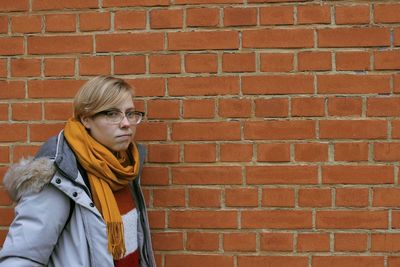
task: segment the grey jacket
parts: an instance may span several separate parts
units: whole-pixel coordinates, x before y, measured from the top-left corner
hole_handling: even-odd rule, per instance
[[[0,253],[0,267],[11,266],[15,267],[52,266],[61,267],[65,266],[106,267],[114,266],[112,256],[107,249],[107,237],[105,223],[101,215],[92,202],[90,191],[86,185],[77,165],[75,156],[61,132],[58,136],[52,138],[44,144],[34,159],[25,160],[11,166],[4,178],[4,183],[13,199],[18,202],[15,208],[16,216],[11,225],[3,247]],[[135,199],[138,213],[138,243],[140,251],[140,267],[151,267],[155,266],[148,221],[143,195],[140,186],[140,172],[134,183],[130,185],[132,194]],[[143,147],[138,145],[141,164],[143,166],[145,151]]]

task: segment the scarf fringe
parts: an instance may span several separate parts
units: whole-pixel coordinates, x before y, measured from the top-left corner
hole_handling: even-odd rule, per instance
[[[123,226],[122,222],[109,222],[111,223],[107,223],[108,243],[108,248],[109,252],[113,255],[114,260],[122,259],[126,252],[123,235]]]

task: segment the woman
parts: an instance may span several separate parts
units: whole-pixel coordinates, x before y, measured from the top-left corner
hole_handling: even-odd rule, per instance
[[[24,160],[10,167],[4,178],[4,183],[13,199],[17,201],[16,214],[0,254],[0,266],[74,266],[108,267],[113,266],[155,266],[144,199],[140,187],[140,177],[145,154],[144,149],[133,142],[136,127],[141,121],[144,113],[135,110],[131,86],[121,79],[100,76],[88,81],[79,91],[74,100],[74,118],[69,119],[63,131],[44,144],[34,159]]]

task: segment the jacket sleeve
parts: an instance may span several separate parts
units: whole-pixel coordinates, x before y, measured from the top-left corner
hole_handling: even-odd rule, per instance
[[[69,199],[66,195],[50,184],[48,184],[38,193],[34,193],[23,196],[19,201],[15,209],[16,216],[9,229],[9,231],[0,254],[0,267],[10,266],[19,267],[46,266],[69,215],[70,204]]]

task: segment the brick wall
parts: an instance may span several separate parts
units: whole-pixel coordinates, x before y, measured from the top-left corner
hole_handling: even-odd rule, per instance
[[[400,134],[400,74],[400,4],[396,1],[201,0],[13,0],[0,1],[0,178],[9,166],[24,156],[33,155],[45,140],[59,131],[72,112],[71,100],[82,83],[94,75],[110,74],[126,78],[136,89],[136,106],[147,113],[146,121],[138,127],[137,140],[148,146],[148,161],[143,177],[158,267],[209,266],[228,267],[269,266],[311,267],[352,266],[391,267],[400,266],[400,189],[399,184]],[[13,217],[13,204],[0,185],[0,244]]]

